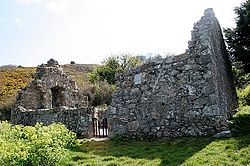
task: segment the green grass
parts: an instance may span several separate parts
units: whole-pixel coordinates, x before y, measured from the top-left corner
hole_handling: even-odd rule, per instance
[[[219,139],[211,138],[181,138],[170,140],[161,140],[155,141],[128,139],[118,139],[96,142],[98,141],[91,141],[87,139],[81,139],[77,140],[77,143],[73,149],[69,149],[69,156],[59,163],[58,165],[67,166],[89,165],[104,166],[135,166],[139,165],[156,166],[160,166],[171,165],[169,166],[184,165],[192,166],[201,165],[250,165],[250,107],[245,107],[233,117],[231,128],[235,131],[232,138],[223,138]]]
[[[250,164],[250,135],[245,135],[245,136],[223,139],[201,138],[186,138],[164,141],[143,141],[135,140],[111,141],[111,140],[99,142],[86,140],[78,140],[78,144],[75,148],[71,149],[69,157],[60,162],[59,165],[76,165],[98,165],[103,166],[114,165],[131,166],[141,165],[156,166],[173,165],[171,166],[180,165],[246,165]]]
[[[243,106],[245,107],[241,107],[239,112],[237,112],[234,116],[234,117],[231,122],[232,122],[231,126],[231,130],[235,132],[236,135],[243,135],[250,134],[250,106]]]

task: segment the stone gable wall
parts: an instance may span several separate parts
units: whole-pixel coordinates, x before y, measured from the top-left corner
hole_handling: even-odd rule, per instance
[[[71,108],[78,107],[87,106],[87,102],[86,97],[80,94],[75,82],[68,77],[63,71],[61,67],[60,67],[56,61],[55,64],[49,64],[52,62],[48,62],[48,64],[43,64],[37,67],[37,69],[34,80],[24,89],[20,91],[18,95],[16,100],[16,104],[17,106],[21,106],[27,109],[49,109],[53,107],[52,104],[52,93],[51,89],[57,87],[62,89],[63,90],[62,94],[64,99],[63,104],[62,102],[61,106],[73,107]]]
[[[196,23],[192,32],[192,38],[189,44],[189,48],[186,53],[181,55],[170,57],[160,60],[147,63],[133,70],[126,71],[117,76],[117,80],[118,87],[113,96],[111,107],[108,111],[109,132],[111,137],[115,135],[123,135],[150,138],[148,137],[158,138],[163,137],[194,136],[210,135],[228,129],[227,119],[233,114],[233,110],[237,107],[236,93],[233,84],[231,69],[222,34],[219,24],[213,13],[212,9],[207,9],[204,15],[198,23]]]
[[[34,125],[37,123],[43,123],[44,125],[48,125],[57,122],[63,123],[67,128],[81,135],[90,137],[92,133],[92,116],[93,114],[87,104],[87,98],[80,93],[76,85],[76,83],[67,76],[59,65],[57,61],[51,59],[45,64],[39,65],[35,74],[34,79],[27,87],[21,90],[17,96],[15,104],[11,112],[11,123],[16,124],[30,125]]]

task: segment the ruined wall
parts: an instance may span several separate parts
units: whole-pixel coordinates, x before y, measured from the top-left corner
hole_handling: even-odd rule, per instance
[[[237,106],[236,94],[232,79],[230,64],[225,50],[225,46],[219,24],[215,17],[212,9],[206,9],[205,14],[195,26],[192,32],[192,38],[189,44],[189,48],[185,54],[175,56],[152,62],[147,63],[133,70],[127,71],[118,75],[118,89],[113,95],[112,106],[108,112],[109,132],[110,136],[123,134],[128,136],[151,137],[155,138],[166,137],[209,135],[228,129],[227,119],[231,116],[233,111]]]
[[[39,122],[47,125],[52,123],[59,122],[63,123],[69,129],[76,132],[81,135],[87,136],[91,136],[92,126],[92,112],[87,104],[87,98],[80,93],[76,85],[76,83],[67,76],[65,74],[62,69],[59,65],[57,61],[51,59],[45,64],[39,65],[35,74],[34,79],[27,87],[21,90],[17,96],[15,105],[11,111],[11,123],[16,124],[30,125],[34,125]]]
[[[21,107],[19,107],[14,111],[12,113],[12,121],[10,121],[14,124],[20,124],[33,126],[37,123],[43,123],[44,125],[48,125],[50,124],[59,122],[64,124],[68,129],[86,137],[91,137],[92,135],[92,112],[93,111],[88,108],[77,108],[59,107],[51,109],[28,110],[27,110]]]
[[[215,17],[212,9],[205,10],[205,14],[200,21],[196,23],[194,28],[192,32],[192,39],[189,43],[189,48],[188,52],[193,55],[197,55],[207,59],[207,61],[212,62],[211,65],[208,66],[212,73],[215,86],[215,100],[217,100],[220,106],[220,111],[230,118],[234,112],[237,105],[237,97],[234,85],[233,79],[232,68],[223,38],[221,30],[219,23]]]
[[[20,91],[17,97],[15,106],[21,106],[27,109],[47,109],[59,106],[78,107],[87,106],[87,101],[84,96],[80,94],[75,82],[68,77],[63,71],[61,67],[58,64],[58,62],[52,59],[46,63],[48,64],[43,64],[38,66],[34,79],[26,88]],[[53,88],[56,94],[54,94],[56,104],[53,107]]]

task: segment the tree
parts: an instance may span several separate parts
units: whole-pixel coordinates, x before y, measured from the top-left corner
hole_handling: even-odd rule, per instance
[[[94,83],[102,81],[106,81],[110,84],[115,84],[115,74],[118,72],[125,71],[123,70],[128,70],[141,64],[141,60],[137,56],[133,56],[129,54],[121,54],[119,55],[114,55],[110,57],[107,58],[103,61],[101,66],[97,66],[89,76],[89,79],[91,83]]]
[[[116,73],[126,70],[128,70],[141,64],[141,59],[137,56],[133,56],[129,54],[123,54],[119,55],[114,55],[105,59],[104,60],[100,66],[95,67],[93,71],[88,75],[89,81],[93,84],[89,86],[89,87],[85,89],[83,93],[91,98],[90,102],[92,106],[96,106],[104,104],[109,105],[111,102],[112,98],[112,94],[114,91],[116,87],[115,86],[116,76],[115,78]]]
[[[250,0],[245,1],[247,2],[242,3],[240,7],[236,7],[235,10],[234,10],[237,16],[235,20],[236,20],[236,28],[230,28],[224,29],[225,36],[228,47],[229,53],[230,53],[233,64],[238,68],[243,69],[245,73],[250,73]]]

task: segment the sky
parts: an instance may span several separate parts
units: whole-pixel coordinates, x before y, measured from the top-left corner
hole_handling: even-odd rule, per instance
[[[235,27],[234,20],[235,16],[233,9],[241,4],[242,0],[139,0],[0,0],[0,65],[12,64],[26,66],[36,66],[40,64],[45,63],[52,57],[61,64],[67,64],[73,61],[80,64],[100,63],[105,58],[111,55],[126,53],[137,55],[145,55],[149,53],[158,54],[164,54],[168,53],[177,54],[183,53],[187,48],[187,43],[191,38],[191,31],[195,22],[199,20],[207,8],[213,8],[222,28]]]

